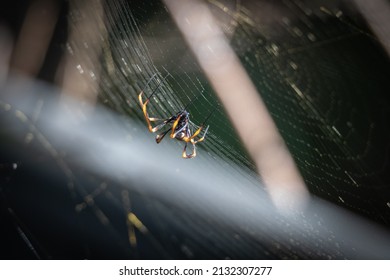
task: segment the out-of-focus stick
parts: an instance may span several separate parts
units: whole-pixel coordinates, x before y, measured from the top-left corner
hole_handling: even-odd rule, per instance
[[[50,42],[52,38],[55,26],[58,19],[59,6],[57,1],[47,0],[34,0],[28,9],[19,35],[14,48],[10,65],[11,70],[19,72],[25,75],[35,76],[39,73],[46,55]]]
[[[367,21],[367,22],[378,38],[387,52],[390,57],[390,3],[386,0],[374,0],[370,1],[362,0],[354,0],[356,5]]]

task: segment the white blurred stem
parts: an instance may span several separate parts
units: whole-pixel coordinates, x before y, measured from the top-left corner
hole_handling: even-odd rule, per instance
[[[69,25],[68,51],[64,56],[62,60],[63,71],[58,73],[57,78],[62,85],[64,90],[64,94],[69,95],[79,100],[84,104],[95,104],[97,97],[97,82],[100,76],[100,67],[99,56],[101,55],[104,39],[107,33],[103,23],[104,8],[101,0],[82,0],[84,1],[71,0],[69,3],[69,11],[77,16],[70,18]]]
[[[358,8],[365,18],[367,22],[380,41],[387,52],[390,57],[390,4],[388,0],[373,0],[369,1],[365,0],[353,0]]]
[[[10,59],[11,59],[11,55],[13,46],[11,35],[7,29],[4,26],[0,25],[0,88],[5,82],[8,76]]]
[[[28,9],[22,27],[14,48],[11,63],[11,69],[26,75],[35,76],[39,73],[46,55],[54,30],[58,17],[59,7],[57,1],[47,0],[33,0]]]
[[[240,62],[208,8],[203,2],[194,0],[164,0],[183,35],[213,87],[249,153],[256,163],[259,172],[276,206],[282,210],[288,210],[303,206],[308,196],[308,192],[304,183],[287,148],[257,91]]]

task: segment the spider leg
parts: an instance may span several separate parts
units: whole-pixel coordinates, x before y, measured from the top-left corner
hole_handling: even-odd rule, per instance
[[[157,121],[161,121],[162,119],[157,118],[153,117],[149,117],[149,115],[147,111],[147,104],[149,103],[150,99],[151,98],[147,98],[144,103],[143,100],[143,96],[144,92],[142,90],[138,98],[143,111],[144,116],[148,126],[149,131],[151,132],[155,132],[162,128],[164,125],[170,121],[169,119],[162,121],[164,122],[154,127],[151,124],[151,122]]]
[[[181,131],[176,131],[175,133],[175,130],[181,118],[181,115],[179,115],[174,122],[172,126],[171,131],[170,137],[173,138],[175,138],[178,132],[179,132]]]
[[[206,135],[209,128],[209,126],[206,127],[205,132],[204,132],[202,137],[197,140],[194,140],[194,138],[200,134],[200,133],[204,128],[204,126],[202,124],[194,133],[194,134],[189,137],[185,137],[183,140],[186,142],[190,142],[194,144],[199,143],[197,142],[202,142],[205,138]]]
[[[171,129],[170,127],[169,129],[162,133],[157,135],[156,138],[157,145],[159,143],[160,143],[165,136]]]
[[[183,150],[182,157],[188,159],[195,157],[196,157],[196,147],[194,143],[190,143],[193,145],[193,149],[192,153],[188,154],[187,154],[186,150],[187,148],[187,144],[189,143],[185,142],[185,145]]]
[[[182,157],[185,158],[189,159],[195,157],[196,157],[196,144],[199,142],[205,141],[204,140],[209,128],[209,126],[206,127],[205,132],[204,132],[202,137],[197,140],[194,140],[195,137],[198,136],[204,127],[202,126],[190,137],[186,137],[182,139],[185,141],[185,145],[183,150]],[[193,152],[188,154],[186,151],[188,142],[189,142],[192,144],[193,148]]]
[[[193,136],[190,137],[190,139],[191,143],[196,144],[196,143],[204,141],[204,140],[209,128],[209,126],[207,126],[204,132],[202,137],[197,140],[194,140],[194,137],[197,136],[200,132],[199,129],[203,128],[202,127],[197,130],[198,131],[199,131],[199,133],[196,135],[195,136],[196,132],[195,132]]]
[[[194,144],[204,141],[206,135],[209,128],[209,126],[207,126],[204,132],[202,137],[197,140],[194,140],[195,137],[199,135],[202,130],[204,129],[205,125],[205,124],[212,115],[213,114],[215,110],[214,110],[212,111],[211,111],[204,121],[196,131],[190,136],[183,139],[186,142],[190,142]]]

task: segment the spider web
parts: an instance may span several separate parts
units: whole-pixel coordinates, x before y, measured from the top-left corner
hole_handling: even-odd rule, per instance
[[[142,113],[139,109],[138,94],[144,89],[146,97],[154,93],[153,98],[148,107],[149,115],[163,119],[173,116],[186,107],[191,116],[192,131],[196,130],[205,120],[210,113],[212,118],[209,122],[212,126],[207,136],[207,141],[199,145],[203,149],[220,157],[228,158],[227,162],[234,162],[246,167],[250,170],[254,170],[253,164],[242,147],[226,116],[212,92],[195,61],[178,32],[164,7],[158,2],[139,3],[134,7],[127,3],[119,1],[107,4],[106,22],[109,27],[107,41],[109,52],[104,54],[102,58],[104,63],[111,72],[105,72],[103,76],[109,80],[102,83],[100,99],[106,104],[117,111],[143,119]],[[152,10],[158,10],[151,14]],[[177,143],[180,147],[183,143]]]
[[[390,221],[389,170],[389,105],[388,60],[378,42],[355,11],[340,1],[210,1],[209,5],[264,100],[312,193],[334,203],[388,226]],[[250,208],[236,209],[232,203],[223,214],[245,220],[247,224],[237,227],[222,222],[223,215],[214,217],[202,216],[200,208],[208,209],[208,202],[218,205],[219,196],[213,201],[213,190],[201,192],[201,199],[194,201],[198,208],[178,208],[171,198],[145,192],[140,181],[115,180],[107,174],[115,172],[106,164],[107,173],[89,170],[79,165],[66,149],[56,147],[56,140],[35,126],[40,113],[26,119],[24,113],[4,102],[0,104],[2,114],[11,115],[22,124],[23,137],[17,142],[24,148],[11,156],[8,151],[14,145],[5,140],[2,150],[4,158],[1,168],[5,174],[1,193],[10,235],[14,232],[21,236],[20,247],[26,250],[25,257],[62,258],[353,258],[361,256],[333,229],[328,228],[318,209],[314,212],[314,226],[306,216],[297,228],[293,222],[272,212],[259,220],[253,219],[258,213]],[[85,36],[79,41],[69,41],[65,48],[76,58],[79,73],[90,79],[100,103],[123,117],[120,122],[106,115],[99,123],[120,127],[121,139],[149,139],[150,153],[178,159],[169,170],[178,173],[185,168],[204,166],[212,172],[219,167],[236,170],[249,185],[258,181],[253,164],[245,152],[226,115],[162,3],[158,1],[103,1],[104,13],[83,10],[76,2],[69,14],[69,25],[76,28],[86,12],[91,14],[100,37]],[[155,92],[148,108],[151,116],[165,118],[172,116],[188,105],[194,130],[213,112],[207,123],[210,127],[206,141],[198,144],[198,157],[190,161],[180,159],[183,143],[166,138],[157,146],[153,139],[155,135],[148,132],[137,98],[142,89],[147,96]],[[222,195],[233,194],[238,200],[246,190],[241,185],[229,190],[225,185],[213,185]],[[178,200],[191,201],[191,190],[184,184],[177,188]],[[139,176],[158,177],[158,169],[139,170]],[[43,228],[39,220],[52,221],[55,227]],[[39,99],[34,103],[36,113],[46,102]],[[188,182],[196,185],[196,175],[188,173]],[[90,49],[90,57],[81,56],[82,49]],[[97,160],[103,161],[105,157],[95,150]],[[262,210],[267,211],[269,206],[265,201]],[[90,131],[87,123],[80,128]],[[61,209],[60,214],[52,214],[55,209]],[[267,231],[276,226],[279,232]],[[128,166],[129,172],[138,167]],[[227,175],[225,180],[235,180]],[[97,43],[101,48],[93,48]],[[89,58],[96,56],[98,61]]]
[[[361,19],[342,1],[325,2],[283,1],[277,7],[277,13],[274,17],[269,11],[276,9],[262,2],[241,8],[237,27],[232,42],[251,76],[255,82],[295,159],[310,190],[315,194],[389,225],[389,166],[388,162],[389,148],[388,140],[389,100],[386,93],[390,90],[387,78],[389,71],[389,62],[378,42],[362,24]],[[254,19],[249,11],[261,11],[265,14],[271,14],[270,18]],[[268,21],[268,25],[261,25],[262,21]]]
[[[249,2],[219,1],[209,1],[210,5],[240,58],[257,87],[298,165],[311,191],[315,194],[389,225],[390,201],[388,187],[389,125],[389,103],[386,94],[389,90],[387,79],[389,72],[388,60],[377,41],[351,6],[339,1],[324,2],[284,1],[270,4],[266,1]],[[116,109],[128,99],[133,112],[137,110],[137,94],[154,73],[161,73],[160,78],[168,74],[168,78],[162,81],[166,87],[158,91],[151,109],[154,115],[165,118],[174,114],[191,101],[196,99],[189,108],[193,121],[199,124],[218,102],[185,45],[164,6],[155,0],[146,3],[128,4],[108,4],[107,21],[113,29],[109,31],[112,56],[119,90],[103,89],[103,101]],[[239,141],[222,109],[218,106],[212,119],[208,140],[199,147],[253,170],[253,164],[240,147]],[[135,83],[139,86],[130,91],[127,85]]]

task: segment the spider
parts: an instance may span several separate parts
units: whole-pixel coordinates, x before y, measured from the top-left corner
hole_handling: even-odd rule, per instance
[[[170,138],[186,142],[182,153],[182,157],[188,159],[196,157],[196,144],[205,140],[206,135],[209,128],[209,126],[205,127],[204,125],[205,123],[211,115],[211,112],[206,119],[200,126],[193,134],[190,128],[190,115],[186,109],[191,103],[186,106],[185,108],[174,115],[166,119],[162,119],[153,117],[149,117],[147,110],[147,106],[150,101],[150,98],[154,95],[161,83],[160,83],[149,97],[143,102],[144,89],[140,92],[138,98],[143,111],[144,116],[148,126],[149,131],[153,133],[157,132],[167,125],[172,125],[167,130],[157,135],[155,139],[156,139],[157,144],[161,142],[166,135],[170,132]],[[187,146],[188,142],[192,144],[193,148],[191,153],[187,153]],[[153,127],[151,122],[156,122],[161,121],[162,122]],[[199,136],[203,129],[204,131],[202,137]],[[196,140],[197,135],[199,137],[201,137]]]

